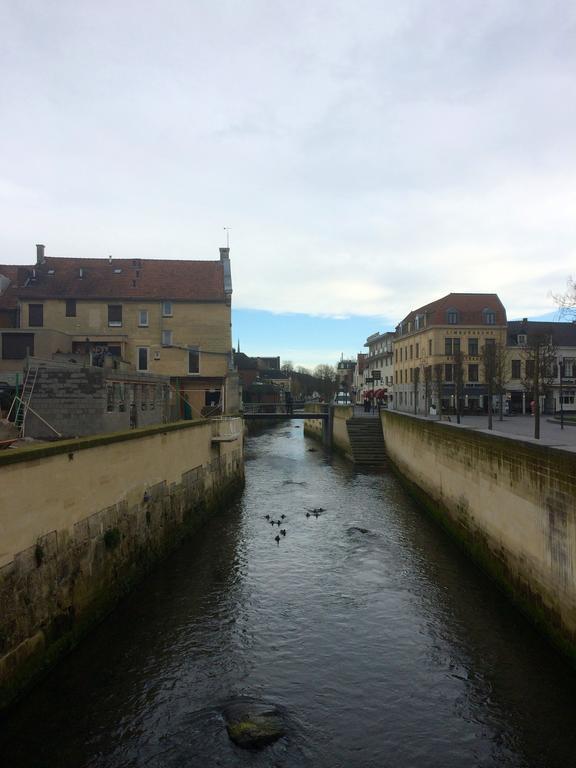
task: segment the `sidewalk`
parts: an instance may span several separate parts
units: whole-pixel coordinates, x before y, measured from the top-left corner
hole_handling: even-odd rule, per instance
[[[576,452],[576,426],[566,425],[561,429],[559,423],[548,421],[553,417],[544,415],[540,420],[540,440],[534,440],[534,417],[520,415],[511,417],[505,416],[501,422],[496,414],[493,418],[493,429],[488,431],[488,416],[462,416],[460,427],[477,430],[491,434],[501,434],[512,438],[517,437],[534,443]],[[450,415],[451,425],[456,427],[456,416]],[[428,419],[438,421],[438,418],[430,417]]]

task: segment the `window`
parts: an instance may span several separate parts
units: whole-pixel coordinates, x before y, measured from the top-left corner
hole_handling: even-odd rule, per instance
[[[457,324],[458,322],[458,314],[457,310],[453,309],[449,309],[447,312],[447,320],[448,324]]]
[[[77,312],[76,303],[76,299],[66,299],[65,317],[76,317]]]
[[[122,305],[108,305],[108,323],[109,327],[122,327]]]
[[[527,341],[527,335],[525,334],[518,334],[517,337],[517,342],[519,346],[523,346],[526,345]]]
[[[432,339],[429,339],[428,342],[428,354],[431,355],[432,355]]]
[[[205,390],[205,407],[211,407],[218,406],[220,402],[220,390]]]
[[[419,343],[416,343],[415,347],[416,357],[417,358],[419,358]]]
[[[139,310],[138,315],[138,326],[141,327],[148,327],[149,323],[149,319],[148,310]]]
[[[483,316],[484,322],[485,324],[494,325],[496,321],[495,311],[488,309],[484,309],[483,312]]]
[[[460,352],[460,338],[450,337],[445,337],[445,354],[448,355],[456,354]]]
[[[511,360],[511,379],[521,379],[521,360],[517,359]]]
[[[138,371],[148,371],[148,361],[149,351],[147,347],[137,347],[138,359]]]
[[[478,364],[468,364],[468,378],[469,382],[479,382],[479,368]]]
[[[478,338],[472,338],[472,337],[468,339],[468,354],[470,355],[477,356],[478,354]]]
[[[574,363],[574,359],[569,358],[565,358],[564,360],[563,377],[569,378],[573,378]]]
[[[28,308],[29,310],[29,320],[28,325],[31,327],[43,327],[43,304],[29,304]]]
[[[199,351],[197,347],[190,347],[188,354],[188,365],[189,373],[199,373]]]
[[[162,315],[165,317],[170,317],[173,315],[173,311],[172,302],[170,301],[163,301],[162,304]]]
[[[162,341],[161,339],[162,346],[171,346],[172,344],[172,331],[170,330],[163,330],[162,333]]]
[[[535,361],[533,360],[527,360],[526,363],[526,377],[531,379],[534,375],[535,369]]]
[[[410,359],[413,359],[413,346],[411,343],[410,348]]]
[[[453,380],[453,367],[455,367],[451,364],[445,364],[444,369],[445,377],[445,381],[448,382],[452,382]]]

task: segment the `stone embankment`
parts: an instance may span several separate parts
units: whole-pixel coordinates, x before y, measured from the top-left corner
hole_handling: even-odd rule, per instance
[[[576,662],[576,454],[516,438],[481,433],[445,423],[440,423],[384,410],[381,415],[387,454],[411,491],[499,583],[543,631]]]
[[[205,518],[221,509],[243,486],[242,419],[226,419],[219,421],[182,422],[2,452],[0,456],[0,709],[10,703],[66,651],[125,594],[138,579],[183,539],[197,531]]]

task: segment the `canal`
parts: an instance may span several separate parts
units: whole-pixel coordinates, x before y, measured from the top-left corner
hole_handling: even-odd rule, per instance
[[[348,768],[500,766],[558,768],[576,764],[576,675],[410,499],[392,474],[361,474],[303,437],[301,425],[293,421],[247,439],[246,489],[241,502],[208,524],[199,536],[158,567],[78,649],[62,662],[0,725],[0,764],[14,768],[99,768],[217,766]],[[245,696],[279,705],[286,718],[289,735],[259,753],[238,749],[228,740],[221,715],[223,706]],[[275,542],[278,529],[267,522],[264,515],[285,519],[286,536]],[[326,508],[317,518],[305,512],[314,507]]]

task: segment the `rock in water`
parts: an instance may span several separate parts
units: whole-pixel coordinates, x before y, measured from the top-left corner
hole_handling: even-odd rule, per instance
[[[258,749],[273,743],[286,734],[286,729],[280,713],[275,708],[253,702],[233,704],[224,711],[227,731],[231,741],[241,748],[250,749]]]

